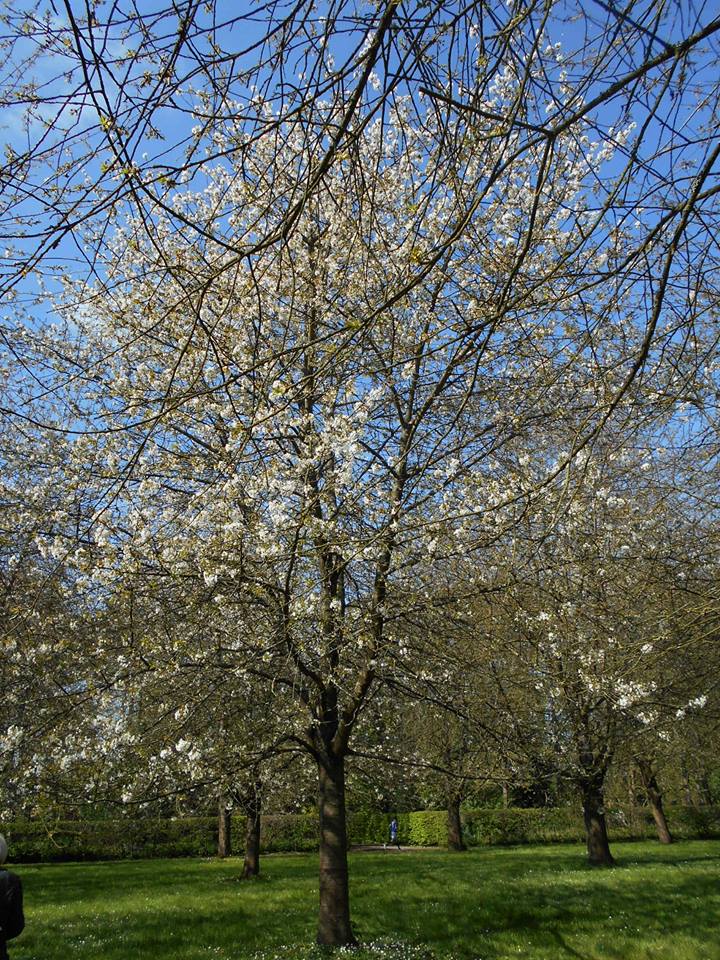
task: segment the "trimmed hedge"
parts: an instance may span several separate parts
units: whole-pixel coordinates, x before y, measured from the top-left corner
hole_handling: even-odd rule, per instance
[[[261,851],[266,852],[310,852],[318,849],[318,824],[317,817],[313,812],[303,814],[280,814],[263,816],[261,823]],[[242,817],[233,817],[234,843],[236,849],[241,850],[243,845],[245,824]]]
[[[34,821],[6,823],[0,826],[8,841],[13,862],[127,859],[198,856],[215,856],[217,844],[217,822],[215,817],[195,817],[172,820],[146,819],[103,821],[63,821],[50,824]],[[574,808],[560,808],[467,810],[462,813],[464,838],[469,846],[530,844],[584,841],[584,832],[581,812]],[[263,818],[261,844],[263,852],[309,852],[317,849],[317,819],[314,813],[294,815],[269,815]],[[446,811],[419,811],[397,815],[401,845],[445,847],[447,843]],[[670,829],[676,839],[720,838],[720,806],[698,808],[674,806],[666,808]],[[607,812],[610,841],[628,839],[650,839],[656,836],[651,810],[643,807],[617,807]],[[387,842],[391,815],[377,812],[350,812],[348,819],[348,837],[351,845],[373,845]],[[241,851],[244,837],[244,817],[237,815],[232,818],[234,848]]]
[[[585,838],[582,810],[570,807],[555,808],[498,808],[462,811],[463,838],[469,846],[531,844],[567,842],[583,842]],[[720,806],[699,808],[671,806],[665,809],[671,831],[677,839],[711,838],[720,837]],[[447,846],[447,814],[443,811],[423,811],[398,816],[401,841],[414,846]],[[615,807],[606,812],[610,840],[651,839],[657,835],[651,811],[648,807]]]
[[[10,850],[10,858],[15,862],[80,861],[126,859],[147,859],[165,857],[212,856],[217,850],[217,822],[215,818],[185,818],[175,820],[151,819],[88,821],[58,821],[51,823],[28,821],[5,824],[0,830],[6,837]]]

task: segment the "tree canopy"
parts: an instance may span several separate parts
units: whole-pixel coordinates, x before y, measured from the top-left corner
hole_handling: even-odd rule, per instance
[[[11,684],[3,757],[18,778],[76,770],[88,796],[118,788],[118,772],[134,766],[121,793],[168,790],[189,777],[222,798],[272,757],[303,754],[317,769],[320,824],[320,943],[352,943],[346,862],[345,767],[354,752],[379,753],[375,721],[404,697],[403,718],[431,706],[447,750],[426,733],[413,746],[442,778],[456,817],[470,754],[491,766],[488,748],[540,719],[575,752],[567,770],[583,793],[589,836],[600,830],[605,776],[620,737],[645,741],[643,716],[693,712],[712,692],[703,669],[684,669],[680,650],[691,647],[695,664],[715,622],[717,331],[718,20],[704,3],[453,3],[269,2],[230,12],[222,3],[187,0],[171,7],[43,2],[3,8],[4,108],[9,119],[0,215],[4,236],[3,473],[0,500],[9,516],[0,545]]]

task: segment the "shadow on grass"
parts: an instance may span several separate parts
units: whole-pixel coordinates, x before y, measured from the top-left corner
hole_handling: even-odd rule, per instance
[[[585,865],[582,847],[487,849],[461,855],[432,852],[393,857],[375,853],[354,853],[350,861],[352,907],[356,932],[361,940],[398,939],[427,944],[439,953],[461,958],[544,960],[700,960],[720,957],[712,948],[720,922],[720,898],[717,887],[720,842],[660,847],[647,844],[618,844],[619,867],[600,871]],[[13,950],[13,960],[123,960],[151,957],[155,960],[240,960],[260,950],[314,940],[317,906],[317,857],[264,857],[260,879],[240,882],[241,859],[222,861],[154,861],[17,867],[25,885],[29,926]]]
[[[557,956],[565,956],[577,958],[580,960],[593,960],[587,954],[579,952],[569,945],[557,930],[552,932],[559,946],[563,952]]]
[[[685,846],[660,851],[625,850],[619,868],[599,871],[583,862],[579,849],[474,852],[465,861],[438,858],[437,867],[416,872],[422,883],[393,888],[387,875],[376,885],[371,878],[359,904],[364,914],[371,900],[377,916],[392,924],[384,930],[401,939],[424,939],[441,949],[465,957],[499,958],[514,955],[533,957],[629,958],[633,957],[706,958],[716,956],[708,945],[716,942],[720,911],[715,869],[719,858],[708,853],[690,853]],[[374,923],[363,920],[372,937],[381,933]],[[673,937],[682,945],[673,948]]]

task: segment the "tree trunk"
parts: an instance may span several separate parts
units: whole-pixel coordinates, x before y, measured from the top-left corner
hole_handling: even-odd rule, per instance
[[[261,821],[261,796],[257,785],[248,799],[246,826],[245,847],[243,869],[242,875],[243,879],[250,879],[258,876],[260,872],[260,843]]]
[[[591,865],[606,866],[612,866],[614,862],[609,846],[604,809],[603,778],[598,772],[593,775],[581,780],[581,787],[588,856]]]
[[[218,799],[218,841],[217,854],[219,858],[224,858],[230,856],[232,851],[231,826],[231,813],[227,805],[227,799],[222,793]]]
[[[351,929],[350,919],[345,792],[344,758],[324,757],[318,762],[319,790],[318,803],[320,831],[320,903],[317,941],[320,945],[334,947],[355,944]]]
[[[712,805],[712,792],[710,786],[709,777],[706,769],[703,767],[697,779],[700,806]]]
[[[508,809],[509,805],[509,788],[507,782],[503,782],[502,785],[503,807]]]
[[[464,851],[467,849],[462,837],[462,828],[460,810],[460,798],[451,794],[447,798],[448,847],[451,851]]]
[[[649,761],[644,758],[637,758],[637,763],[643,782],[647,796],[648,802],[652,812],[660,842],[667,844],[673,843],[673,839],[669,829],[663,807],[662,797],[656,776]]]
[[[681,759],[680,765],[683,788],[684,801],[687,806],[694,806],[688,770],[684,755]]]
[[[631,765],[627,778],[629,803],[633,809],[638,803],[637,791],[635,779],[635,772]]]

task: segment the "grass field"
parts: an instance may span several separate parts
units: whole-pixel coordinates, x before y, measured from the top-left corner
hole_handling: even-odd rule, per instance
[[[350,865],[353,919],[358,940],[396,943],[376,950],[371,956],[417,960],[425,953],[412,945],[424,945],[440,957],[539,960],[597,960],[720,960],[720,841],[695,841],[664,848],[653,842],[616,844],[617,869],[589,869],[578,846],[487,848],[460,855],[434,851],[352,853]],[[317,857],[307,855],[276,855],[262,858],[263,877],[248,883],[238,881],[240,861],[181,860],[18,866],[25,890],[27,929],[11,947],[12,960],[128,960],[135,957],[156,960],[244,959],[260,953],[266,960],[278,956],[292,960],[306,956],[315,933]]]

